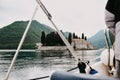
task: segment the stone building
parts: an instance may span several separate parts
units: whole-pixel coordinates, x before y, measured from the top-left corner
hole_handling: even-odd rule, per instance
[[[94,49],[93,45],[89,42],[83,39],[73,39],[72,42],[71,46],[72,44],[73,48],[78,49]]]

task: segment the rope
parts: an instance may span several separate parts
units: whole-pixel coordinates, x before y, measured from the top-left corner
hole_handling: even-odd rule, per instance
[[[10,73],[16,60],[20,50],[24,41],[28,31],[32,22],[33,18],[34,18],[36,13],[38,9],[38,6],[36,6],[35,10],[31,19],[29,22],[23,35],[20,42],[15,54],[10,66],[6,75],[5,79],[3,80],[8,80]]]

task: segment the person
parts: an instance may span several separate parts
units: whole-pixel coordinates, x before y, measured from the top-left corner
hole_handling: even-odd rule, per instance
[[[115,53],[116,67],[116,77],[120,78],[120,0],[108,0],[105,8],[105,20],[106,24],[110,31],[115,37]]]

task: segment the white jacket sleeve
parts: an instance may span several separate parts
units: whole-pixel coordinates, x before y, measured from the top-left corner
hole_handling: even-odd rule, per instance
[[[113,14],[107,10],[105,10],[105,21],[107,26],[112,33],[114,36],[115,34],[115,18],[114,14]]]

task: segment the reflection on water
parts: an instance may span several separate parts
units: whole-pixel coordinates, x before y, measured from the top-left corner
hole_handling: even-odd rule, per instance
[[[40,52],[20,52],[16,61],[15,66],[14,64],[14,69],[12,69],[12,74],[11,72],[10,79],[8,80],[25,80],[33,78],[40,77],[48,75],[52,74],[50,73],[56,70],[60,70],[65,71],[74,67],[76,67],[76,63],[73,57],[71,57],[70,53],[67,51],[42,51]],[[0,79],[3,80],[8,69],[12,60],[13,56],[14,56],[14,52],[0,52]],[[100,50],[92,50],[88,51],[76,51],[76,54],[83,60],[89,60],[94,58],[100,55]],[[42,79],[45,80],[50,80],[48,79]],[[96,62],[94,61],[90,63]]]

